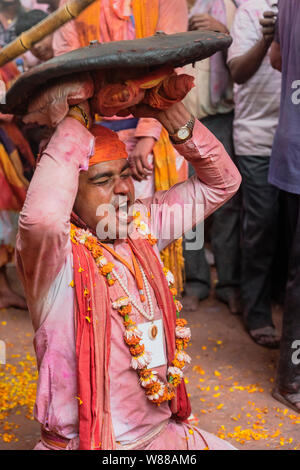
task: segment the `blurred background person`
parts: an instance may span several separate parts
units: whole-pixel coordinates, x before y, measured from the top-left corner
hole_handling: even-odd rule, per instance
[[[32,0],[35,2],[34,7],[36,9],[40,8],[49,13],[51,13],[58,9],[60,2],[60,0],[45,0],[47,1],[39,0]]]
[[[251,337],[257,343],[268,348],[278,348],[280,339],[273,323],[271,299],[272,289],[272,272],[277,246],[278,190],[268,183],[268,172],[274,135],[278,124],[281,78],[280,73],[273,70],[270,64],[270,47],[274,32],[274,20],[271,0],[249,0],[238,9],[231,31],[233,42],[228,52],[228,65],[235,84],[234,89],[235,112],[234,123],[234,143],[238,167],[242,175],[242,194],[243,210],[242,233],[242,269],[241,286],[244,309],[243,313],[245,326]],[[262,34],[260,19],[267,10],[271,12],[267,21],[272,32],[266,31]]]
[[[285,225],[289,251],[289,267],[283,316],[283,326],[279,361],[276,379],[276,386],[272,396],[300,414],[300,273],[300,132],[300,35],[300,0],[280,0],[278,18],[275,37],[271,50],[271,62],[274,68],[282,72],[282,87],[279,124],[275,136],[270,163],[269,176],[269,182],[281,191],[284,202],[285,212]]]
[[[19,0],[0,0],[0,48],[6,45],[12,41],[16,38],[15,24],[19,15],[24,11],[23,7]]]
[[[193,114],[221,141],[230,157],[235,160],[232,136],[232,130],[234,113],[233,92],[233,84],[226,63],[226,52],[219,52],[210,58],[196,63],[194,69],[192,66],[186,67],[186,72],[195,76],[195,86],[185,100],[185,104]],[[239,287],[240,281],[240,197],[238,193],[221,208],[214,213],[211,218],[211,243],[217,272],[216,297],[227,304],[232,314],[240,314],[241,308]],[[229,33],[236,11],[236,3],[231,0],[197,0],[189,14],[189,30],[211,30]],[[210,267],[205,255],[205,249],[184,251],[186,273],[185,296],[184,304],[187,309],[197,310],[199,300],[203,300],[209,296],[211,281]],[[190,176],[194,173],[190,165]]]
[[[32,46],[32,48],[23,55],[24,71],[25,71],[40,63],[48,60],[52,58],[54,54],[52,44],[53,38],[53,34],[50,34],[40,41]],[[18,36],[46,18],[49,14],[39,9],[34,9],[34,10],[23,12],[20,14],[16,22],[15,27],[16,35]]]
[[[22,64],[22,71],[26,71],[39,64],[52,58],[53,56],[53,49],[52,44],[53,38],[53,34],[49,34],[44,39],[33,45],[33,47],[22,56],[17,59],[19,65]],[[40,126],[27,124],[26,125],[22,124],[22,128],[24,135],[27,139],[35,156],[39,153],[39,149],[41,141],[49,137],[52,131],[44,126]],[[44,19],[49,15],[46,12],[38,9],[34,9],[20,14],[15,26],[17,36],[31,28]]]
[[[0,194],[0,308],[5,308],[14,307],[27,309],[25,300],[12,289],[9,282],[7,274],[7,265],[14,260],[14,249],[18,224],[18,216],[25,200],[26,190],[29,184],[27,176],[31,174],[35,161],[29,145],[24,137],[12,115],[5,115],[0,113],[0,185],[1,189]],[[19,74],[18,70],[14,62],[10,62],[0,69],[0,77],[7,89]]]
[[[0,308],[16,307],[26,309],[26,301],[11,288],[7,269],[10,264],[14,262],[14,248],[17,230],[19,213],[24,203],[27,188],[32,175],[35,162],[33,151],[37,154],[41,135],[39,127],[33,129],[34,140],[29,139],[21,122],[15,117],[11,115],[0,114],[0,180],[1,184],[0,199]],[[0,28],[2,24],[2,40],[1,47],[5,46],[23,32],[45,18],[47,14],[40,10],[35,10],[26,12],[19,1],[1,1]],[[0,69],[0,78],[5,84],[7,90],[17,78],[21,71],[25,71],[23,58],[32,52],[28,53],[7,64]],[[33,52],[38,59],[34,63],[38,63],[42,60],[47,60],[53,56],[51,35],[33,47]]]

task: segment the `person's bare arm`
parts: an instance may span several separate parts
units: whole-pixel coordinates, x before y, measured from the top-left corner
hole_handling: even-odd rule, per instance
[[[230,70],[231,75],[235,83],[239,84],[243,84],[247,82],[257,72],[260,67],[263,60],[270,46],[262,39],[261,39],[245,54],[235,58],[230,61],[228,65]]]
[[[264,18],[260,22],[262,29],[263,37],[246,53],[238,57],[233,58],[228,64],[233,80],[238,84],[244,84],[258,71],[265,57],[274,38],[275,26],[275,16],[274,12],[264,12]]]
[[[204,14],[200,14],[194,15],[190,18],[189,23],[189,30],[191,31],[195,30],[212,31],[216,31],[224,33],[229,33],[227,26],[222,23],[210,15],[206,13]]]
[[[271,45],[270,58],[271,64],[273,68],[281,72],[282,70],[282,59],[280,46],[277,42],[273,41]]]

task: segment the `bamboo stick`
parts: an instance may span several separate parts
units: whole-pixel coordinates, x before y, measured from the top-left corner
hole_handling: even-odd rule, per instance
[[[24,54],[28,50],[36,43],[55,31],[65,23],[75,18],[86,8],[96,0],[71,0],[62,6],[46,18],[28,30],[23,33],[17,38],[9,44],[0,50],[0,67],[11,61],[20,55]]]

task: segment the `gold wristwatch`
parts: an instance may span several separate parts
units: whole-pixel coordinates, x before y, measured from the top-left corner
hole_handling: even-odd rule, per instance
[[[184,143],[191,138],[193,131],[193,130],[195,123],[195,118],[193,115],[190,120],[182,127],[179,129],[173,134],[169,134],[169,135],[171,139],[174,144],[179,144]]]

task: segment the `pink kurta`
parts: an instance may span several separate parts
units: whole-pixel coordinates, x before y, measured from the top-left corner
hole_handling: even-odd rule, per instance
[[[20,217],[17,245],[17,265],[25,289],[29,309],[35,331],[34,343],[38,362],[39,377],[35,411],[35,417],[45,429],[70,439],[69,448],[78,448],[78,403],[77,398],[74,314],[74,289],[70,284],[73,279],[73,263],[70,236],[70,215],[77,192],[79,171],[87,168],[89,158],[93,152],[93,137],[79,122],[67,117],[57,128],[37,167],[28,191],[26,201]],[[138,382],[137,374],[130,367],[130,355],[123,339],[123,326],[121,317],[111,308],[112,331],[109,373],[110,379],[110,409],[116,441],[124,445],[141,439],[159,428],[163,428],[157,438],[145,442],[143,448],[169,449],[204,448],[208,444],[213,448],[226,448],[227,444],[208,434],[197,431],[189,441],[185,437],[188,429],[186,425],[174,423],[170,418],[171,413],[167,403],[158,407],[149,402]],[[154,248],[157,254],[170,240],[166,241],[164,223],[169,207],[176,203],[183,208],[185,204],[200,204],[203,208],[203,214],[187,221],[184,230],[189,229],[223,204],[237,191],[241,180],[239,173],[222,146],[204,126],[196,122],[193,139],[176,147],[195,167],[196,173],[190,180],[179,184],[166,191],[156,193],[153,198],[144,201],[146,209],[151,211],[151,231],[158,239],[158,244]],[[139,298],[135,281],[125,266],[114,259],[115,268],[135,298]],[[125,240],[114,242],[114,249],[125,258],[132,259]],[[150,288],[156,319],[161,319],[162,315],[153,292]],[[165,381],[167,364],[156,368],[160,377]],[[138,324],[147,321],[133,308],[134,319]],[[172,218],[172,222],[178,236],[182,235],[182,227]],[[38,448],[46,448],[40,443]]]
[[[101,12],[100,16],[101,32],[100,42],[105,42],[123,40],[131,40],[135,39],[135,30],[131,20],[122,20],[121,17],[132,15],[130,4],[130,0],[123,2],[118,0],[114,2],[117,6],[119,2],[119,8],[120,16],[111,13],[110,0],[101,0]],[[187,31],[188,20],[187,5],[185,1],[179,0],[160,0],[159,7],[159,20],[157,26],[157,31],[163,31],[168,34],[172,34]],[[147,118],[139,119],[138,126],[134,129],[125,130],[118,132],[120,139],[125,143],[130,154],[135,147],[138,138],[147,137],[151,137],[158,141],[161,131],[161,125],[155,119]],[[53,46],[55,56],[77,49],[81,47],[74,20],[65,25],[54,33]],[[134,181],[137,197],[143,196],[153,196],[154,192],[154,175],[150,175],[147,179],[140,182]],[[178,172],[181,168],[183,175],[185,171],[182,167],[185,163],[184,159],[178,154],[176,154],[176,165]],[[149,154],[148,160],[151,164],[153,161],[153,154]],[[119,120],[123,118],[113,117],[112,120]],[[65,3],[66,0],[62,0],[60,4]],[[107,11],[110,11],[109,18],[108,17]],[[109,28],[105,26],[109,23]]]

